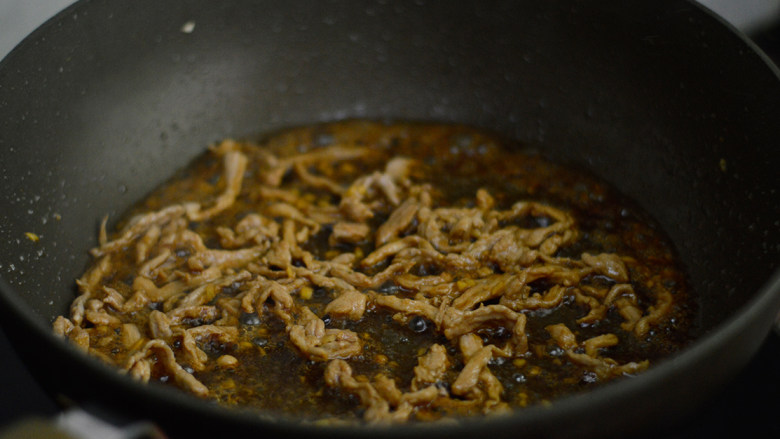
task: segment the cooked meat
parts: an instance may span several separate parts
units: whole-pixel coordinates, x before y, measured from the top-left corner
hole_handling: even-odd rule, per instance
[[[411,386],[414,391],[442,381],[450,366],[450,362],[447,356],[445,348],[439,344],[433,344],[425,355],[418,357],[418,365],[414,369],[414,378]]]
[[[378,248],[373,252],[367,256],[360,262],[363,267],[370,267],[375,266],[405,249],[419,246],[431,248],[430,243],[424,239],[416,235],[412,235],[386,244]]]
[[[90,252],[96,257],[117,251],[133,243],[140,235],[144,234],[152,227],[160,227],[185,215],[186,209],[184,205],[178,204],[157,211],[139,215],[130,219],[125,227],[119,233],[117,238],[109,242],[101,242],[100,246]],[[101,226],[105,229],[105,220]]]
[[[290,340],[301,352],[305,356],[311,360],[322,361],[333,359],[345,359],[360,354],[362,346],[356,333],[350,330],[330,329],[325,329],[325,323],[307,308],[303,307],[301,311],[302,315],[299,321],[288,328]]]
[[[337,223],[333,226],[333,230],[330,236],[330,240],[331,246],[341,242],[346,243],[358,243],[366,240],[369,236],[371,229],[367,224],[363,223],[346,222],[342,221]]]
[[[161,339],[169,339],[173,334],[171,327],[172,323],[170,319],[165,313],[155,310],[153,310],[149,316],[149,328],[152,338]]]
[[[519,314],[504,306],[499,304],[482,306],[474,310],[465,312],[460,311],[453,307],[449,307],[443,314],[441,325],[444,335],[450,339],[454,339],[463,335],[476,332],[479,329],[490,324],[497,324],[507,327],[512,328],[519,317]]]
[[[157,225],[152,225],[137,242],[136,247],[136,263],[141,264],[149,258],[151,251],[157,243],[161,234],[161,228]]]
[[[189,330],[186,330],[181,333],[181,338],[180,342],[181,348],[181,352],[180,357],[195,371],[202,371],[206,369],[206,363],[209,359],[207,354],[198,346],[195,338]]]
[[[595,256],[588,253],[583,253],[581,257],[583,262],[587,265],[593,267],[598,273],[611,278],[617,282],[623,283],[628,281],[629,279],[628,271],[623,262],[618,255],[612,254],[607,254],[603,253]]]
[[[283,271],[289,270],[292,265],[292,260],[291,245],[289,241],[284,240],[273,244],[263,257],[261,261],[265,265],[273,269],[279,269]]]
[[[315,229],[319,227],[317,223],[307,217],[296,207],[286,203],[273,203],[266,208],[266,215],[270,217],[277,217],[289,219],[302,224],[315,228]]]
[[[178,307],[166,313],[171,320],[173,324],[181,324],[189,320],[191,321],[195,321],[200,324],[210,323],[217,319],[219,313],[215,306],[200,305],[198,306]]]
[[[273,239],[278,235],[280,227],[278,223],[264,216],[252,212],[245,217],[236,225],[235,230],[224,226],[216,229],[221,238],[220,243],[222,247],[230,249],[242,247],[250,243],[261,245]]]
[[[106,255],[99,258],[94,265],[92,265],[82,277],[76,280],[77,285],[84,298],[80,300],[84,301],[99,289],[102,284],[103,278],[110,275],[114,268],[110,255]],[[83,306],[83,304],[78,304],[74,301],[75,306]]]
[[[217,341],[222,344],[234,344],[238,342],[239,330],[235,327],[229,327],[210,325],[206,324],[187,329],[186,332],[192,334],[196,340],[207,339],[211,342]]]
[[[613,334],[605,334],[589,339],[582,343],[584,353],[577,352],[578,344],[575,336],[565,324],[555,324],[545,328],[558,345],[563,349],[571,361],[591,370],[601,379],[628,374],[634,374],[647,368],[649,363],[645,360],[640,362],[630,362],[620,365],[616,360],[599,356],[599,348],[613,346],[618,343],[618,338]]]
[[[411,413],[412,406],[408,404],[404,404],[391,411],[390,404],[371,383],[363,381],[359,381],[352,376],[352,370],[348,363],[340,360],[333,360],[328,365],[325,371],[325,381],[328,386],[339,388],[344,390],[349,393],[354,394],[360,399],[362,405],[366,406],[365,420],[370,423],[375,424],[383,424],[402,421],[405,421]]]
[[[147,302],[159,302],[167,300],[180,294],[186,289],[186,285],[180,282],[175,281],[166,284],[161,287],[157,287],[151,279],[141,276],[137,276],[133,281],[132,288],[134,292],[139,296],[134,299]]]
[[[311,174],[302,162],[298,161],[293,166],[298,178],[306,185],[315,189],[323,189],[338,195],[342,193],[344,189],[333,181],[327,178]]]
[[[247,157],[239,151],[231,150],[223,155],[224,165],[225,190],[216,198],[214,205],[205,210],[195,209],[188,210],[187,214],[191,221],[202,221],[211,217],[227,208],[234,203],[240,191],[248,161]],[[232,144],[232,141],[225,141],[222,145]]]
[[[213,282],[207,283],[186,294],[187,295],[178,301],[177,307],[181,309],[204,305],[212,301],[219,292],[220,289],[231,285],[237,282],[241,282],[250,278],[251,274],[247,271],[242,271],[237,274],[228,275]]]
[[[393,211],[387,221],[377,228],[375,242],[378,247],[396,238],[406,229],[410,226],[416,215],[420,207],[419,202],[415,199],[409,198]]]
[[[465,334],[460,339],[460,348],[464,356],[466,363],[452,386],[453,394],[467,397],[471,399],[499,401],[503,388],[497,378],[492,374],[487,366],[493,356],[494,346],[483,346],[480,338],[474,334]]]
[[[90,337],[87,331],[70,320],[62,316],[58,316],[53,323],[53,329],[55,333],[60,336],[65,337],[72,341],[79,348],[84,351],[89,351],[90,347]]]
[[[366,407],[365,420],[373,424],[382,424],[402,422],[407,420],[416,406],[422,406],[427,405],[446,393],[435,386],[429,386],[422,389],[404,393],[397,389],[395,382],[382,375],[378,375],[373,383],[357,379],[353,375],[352,369],[346,362],[339,360],[333,360],[328,365],[325,371],[325,381],[328,386],[340,388],[357,396]]]
[[[235,250],[231,250],[211,249],[197,253],[188,259],[187,263],[190,269],[197,271],[202,271],[212,266],[216,266],[222,269],[233,269],[243,267],[263,254],[266,249],[265,246],[259,246]]]
[[[389,295],[380,295],[372,294],[372,301],[375,305],[382,306],[406,315],[417,316],[421,316],[433,321],[441,320],[439,316],[439,309],[423,300],[410,299],[406,298],[401,298]]]
[[[331,301],[325,308],[324,312],[329,315],[335,317],[342,317],[357,321],[361,319],[366,310],[367,299],[367,295],[356,290],[347,290]]]
[[[124,348],[128,350],[132,349],[137,343],[143,339],[140,329],[135,324],[129,323],[125,323],[122,327],[122,331],[121,340]]]
[[[689,305],[684,278],[664,237],[601,182],[535,157],[507,149],[489,135],[463,127],[425,124],[382,124],[354,121],[284,131],[258,144],[228,140],[219,143],[177,178],[151,195],[109,234],[107,216],[99,227],[93,263],[76,282],[79,291],[68,312],[53,322],[54,332],[141,381],[160,381],[229,406],[238,404],[283,411],[328,423],[356,419],[375,424],[435,420],[450,416],[500,413],[557,398],[618,377],[634,375],[684,345]]]
[[[162,340],[151,340],[140,350],[129,358],[125,368],[131,375],[144,381],[148,381],[151,377],[150,370],[153,362],[163,368],[167,373],[172,374],[175,382],[181,386],[200,396],[204,396],[208,395],[208,388],[200,382],[177,363],[173,352],[169,346]]]

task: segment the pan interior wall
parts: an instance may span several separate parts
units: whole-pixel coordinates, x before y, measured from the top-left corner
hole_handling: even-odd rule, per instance
[[[552,159],[580,166],[611,182],[649,211],[675,243],[690,272],[693,288],[702,294],[701,327],[707,331],[745,303],[778,266],[780,204],[775,174],[780,152],[776,149],[780,93],[776,76],[745,43],[713,21],[703,19],[696,5],[667,9],[664,1],[629,7],[620,2],[499,2],[490,10],[477,3],[412,4],[312,2],[298,9],[285,2],[233,2],[185,1],[175,5],[147,0],[132,2],[83,2],[32,35],[0,65],[0,167],[4,188],[0,197],[0,274],[46,322],[65,311],[75,292],[73,280],[85,269],[101,215],[115,217],[217,139],[254,135],[287,126],[344,118],[413,119],[466,123],[511,136]]]

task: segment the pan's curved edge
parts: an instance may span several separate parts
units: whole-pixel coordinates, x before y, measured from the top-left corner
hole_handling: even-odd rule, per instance
[[[700,2],[695,0],[686,0],[690,3],[713,19],[719,22],[723,27],[728,29],[753,51],[758,55],[780,81],[780,68],[766,53],[761,47],[757,44],[744,32],[721,15]]]
[[[6,60],[14,57],[16,52],[23,51],[25,46],[29,44],[34,44],[34,41],[37,41],[39,35],[45,33],[49,26],[56,26],[64,16],[73,16],[73,13],[86,7],[85,5],[93,1],[94,0],[78,0],[73,2],[53,15],[37,27],[20,41],[0,59],[0,72],[1,74]]]
[[[687,361],[704,361],[721,349],[719,345],[726,339],[737,341],[741,339],[740,328],[752,327],[755,334],[768,333],[772,320],[768,316],[780,309],[780,270],[777,270],[769,281],[730,319],[724,322],[702,338],[699,343],[669,361],[650,370],[644,375],[621,384],[625,390],[619,390],[614,387],[605,387],[586,397],[577,396],[560,401],[554,405],[567,410],[585,400],[600,401],[641,388],[650,380],[659,380]],[[0,313],[4,325],[14,334],[14,346],[19,346],[18,339],[20,330],[13,322],[22,323],[33,329],[35,340],[41,340],[65,355],[72,356],[74,360],[95,373],[107,376],[114,372],[99,364],[97,360],[81,355],[73,348],[52,334],[50,328],[28,308],[4,279],[0,278]],[[170,396],[158,389],[147,390],[127,379],[121,378],[118,385],[142,394],[147,392],[154,396],[162,396],[166,401],[193,408],[196,412],[209,415],[210,411],[205,409],[206,405],[189,397]],[[774,75],[780,79],[780,70],[755,43],[716,14],[697,2],[698,6],[726,25],[763,59]],[[526,414],[501,420],[494,420],[497,426],[508,427],[516,425],[526,419],[548,420],[550,409],[534,408]],[[372,436],[389,437],[391,433],[381,430],[364,430],[358,433],[353,429],[336,429],[331,430],[335,435],[345,437],[367,436],[366,431]],[[92,1],[81,0],[62,11],[31,34],[32,38],[57,21],[58,17],[70,14]],[[311,432],[313,428],[309,426],[297,426],[293,422],[277,421],[280,428],[297,432],[302,435]],[[480,421],[473,423],[464,423],[462,428],[443,426],[442,432],[450,433],[455,430],[477,432]],[[394,430],[391,435],[416,434],[425,435],[426,428],[410,427],[400,431]],[[251,426],[257,424],[247,414],[228,414],[236,420]],[[23,42],[9,53],[0,63],[0,75],[7,59],[12,58],[17,50],[23,50]],[[755,353],[761,343],[754,341],[744,344],[743,349]],[[730,364],[728,373],[735,373],[742,365]],[[214,411],[223,415],[229,411]],[[267,427],[274,422],[262,423]],[[751,353],[743,362],[748,362]]]

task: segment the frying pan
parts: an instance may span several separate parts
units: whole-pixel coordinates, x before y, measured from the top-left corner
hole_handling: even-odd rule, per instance
[[[696,4],[678,0],[643,2],[610,1],[402,2],[143,0],[82,0],[40,27],[0,63],[0,276],[0,311],[4,330],[41,384],[52,393],[158,423],[171,434],[257,434],[292,437],[463,437],[478,434],[534,437],[601,436],[637,433],[649,425],[670,422],[694,409],[732,377],[758,349],[780,308],[780,190],[777,177],[780,153],[780,83],[778,71],[752,43]],[[223,137],[248,137],[283,127],[345,118],[407,119],[465,123],[513,138],[555,160],[584,168],[613,184],[652,215],[673,241],[700,301],[695,320],[696,344],[636,377],[498,418],[465,420],[456,424],[381,428],[356,427],[320,428],[283,415],[226,409],[160,386],[137,384],[51,335],[50,322],[65,311],[75,294],[74,282],[88,263],[87,250],[96,244],[97,220],[107,213],[114,218],[211,143]],[[27,231],[41,239],[26,239]]]

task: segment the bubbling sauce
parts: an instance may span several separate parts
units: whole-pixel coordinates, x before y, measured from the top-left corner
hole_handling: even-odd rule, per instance
[[[318,422],[391,423],[429,421],[456,416],[505,413],[636,375],[687,344],[692,303],[683,272],[668,241],[651,219],[609,186],[585,173],[557,165],[490,134],[465,126],[423,123],[383,123],[355,120],[289,129],[253,142],[226,140],[215,145],[131,210],[113,234],[101,228],[99,246],[92,250],[93,263],[78,281],[79,293],[68,314],[55,320],[54,331],[138,380],[163,382],[224,405],[281,413]]]

